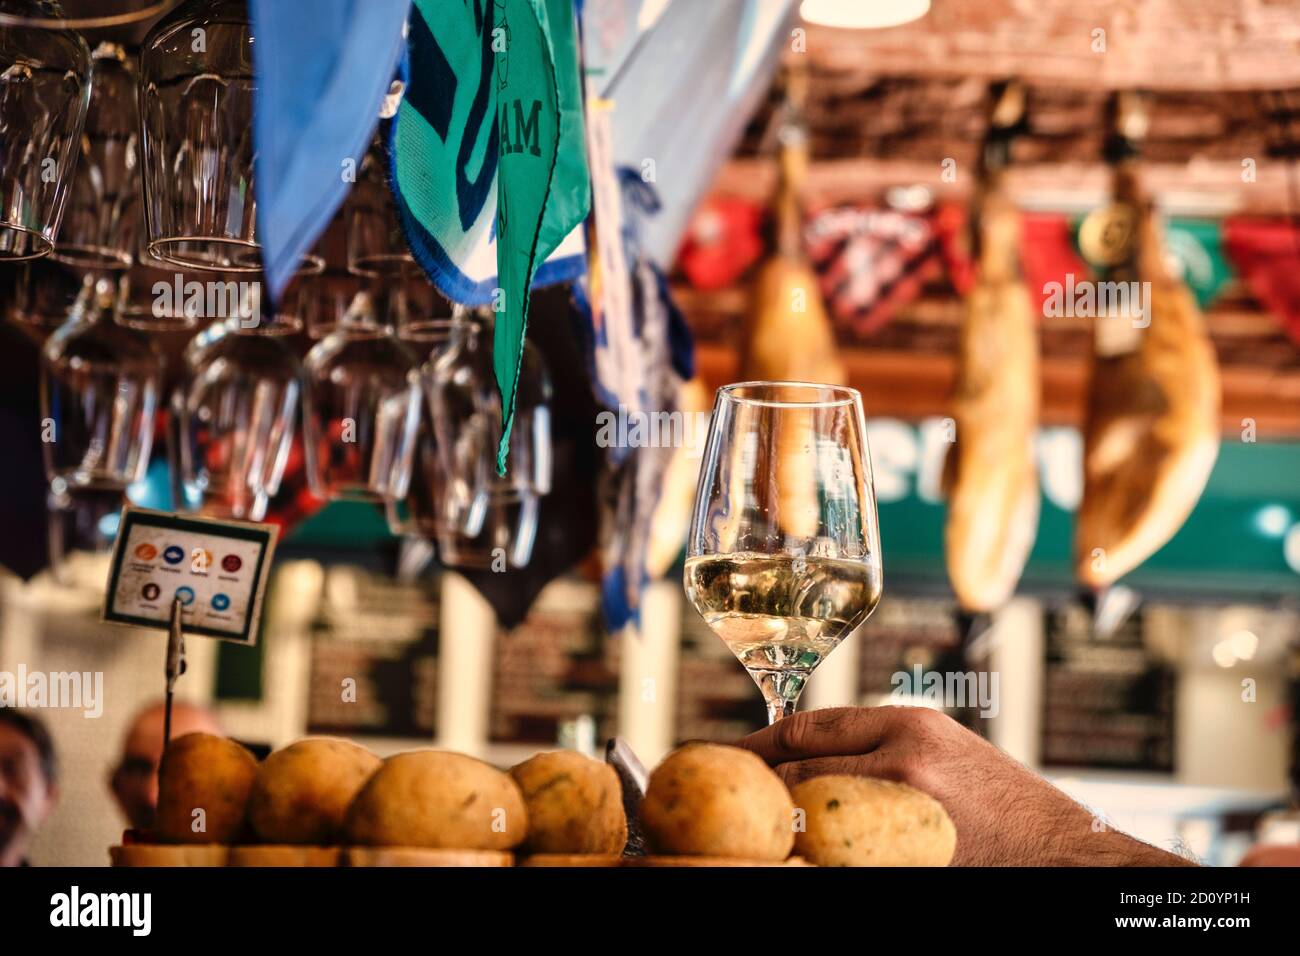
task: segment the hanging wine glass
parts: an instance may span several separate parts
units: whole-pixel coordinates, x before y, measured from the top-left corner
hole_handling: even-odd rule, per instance
[[[86,270],[124,270],[131,265],[138,236],[137,223],[139,185],[137,87],[134,69],[121,45],[101,42],[92,53],[91,97],[81,138],[78,159],[60,232],[50,258]]]
[[[172,402],[179,421],[178,467],[182,499],[187,508],[212,517],[260,521],[265,515],[269,500],[278,491],[292,443],[301,389],[301,365],[284,338],[293,325],[276,321],[251,327],[237,314],[214,324],[195,337],[185,353],[183,380]]]
[[[26,260],[48,255],[52,251],[59,229],[77,158],[78,146],[89,103],[91,67],[90,51],[79,35],[68,31],[44,29],[35,20],[48,19],[49,7],[29,0],[0,0],[0,16],[7,18],[0,30],[0,157],[0,260]]]
[[[314,494],[327,499],[356,498],[381,502],[406,496],[414,450],[421,396],[418,357],[393,334],[389,316],[379,317],[371,291],[358,293],[337,329],[313,346],[306,359],[306,399],[304,406],[305,460],[310,485]]]
[[[501,431],[501,405],[491,359],[493,315],[489,309],[472,314],[458,308],[453,321],[451,342],[433,364],[429,393],[436,440],[446,480],[443,508],[444,526],[437,538],[441,560],[452,567],[524,566],[529,560],[536,534],[541,496],[549,492],[551,475],[549,404],[551,387],[540,352],[526,342],[523,356],[515,426],[512,431],[510,468],[503,478],[496,474],[496,457]]]
[[[433,363],[429,379],[429,409],[446,480],[443,507],[448,525],[473,539],[480,533],[492,495],[495,476],[495,436],[499,434],[499,426],[493,427],[493,409],[500,407],[491,365],[490,346],[482,323],[464,309],[457,309],[448,345]]]
[[[138,173],[136,162],[137,111],[135,77],[120,45],[102,43],[94,50],[90,100],[56,246],[48,256],[17,264],[14,291],[7,314],[11,320],[44,328],[55,328],[66,319],[89,274],[94,279],[103,275],[116,282],[116,275],[131,265],[131,248],[138,235],[132,218],[138,210]]]
[[[41,412],[46,433],[43,447],[48,480],[74,488],[85,487],[121,490],[142,478],[149,459],[163,363],[149,339],[114,322],[115,290],[111,280],[88,278],[68,320],[50,336],[42,352]]]
[[[186,296],[183,291],[190,280],[154,258],[148,251],[137,163],[138,101],[136,77],[122,47],[102,42],[92,54],[94,65],[90,103],[77,167],[58,243],[49,258],[22,265],[11,317],[42,326],[61,321],[88,272],[94,279],[104,275],[116,284],[118,302],[115,314],[121,324],[148,331],[177,331],[193,325],[203,314],[204,296]]]
[[[412,322],[408,283],[419,271],[396,227],[390,196],[383,181],[377,144],[371,146],[344,209],[349,273],[366,280],[334,327],[313,347],[307,358],[308,399],[305,405],[306,462],[310,486],[316,495],[327,498],[359,498],[387,504],[406,498],[416,452],[422,397],[420,374],[421,358],[395,334]],[[378,234],[375,218],[386,218],[382,250],[373,246]]]
[[[517,394],[515,422],[511,433],[508,475],[497,478],[495,464],[502,426],[500,397],[492,361],[493,312],[487,308],[470,313],[460,309],[450,345],[435,364],[432,403],[435,423],[447,465],[454,510],[466,515],[465,527],[477,527],[472,517],[482,511],[484,495],[511,501],[526,493],[542,496],[550,492],[552,466],[549,408],[551,387],[543,358],[531,343],[525,342]]]
[[[140,65],[144,194],[150,249],[160,260],[187,268],[228,272],[259,272],[260,250],[256,235],[256,192],[254,185],[253,103],[254,81],[251,28],[244,0],[188,0],[152,27],[142,46]]]
[[[434,540],[439,534],[456,531],[449,521],[447,509],[447,481],[444,461],[439,454],[430,405],[433,362],[450,341],[454,326],[452,319],[416,319],[408,315],[408,322],[400,331],[400,339],[415,351],[429,356],[420,370],[421,396],[410,480],[406,496],[400,499],[390,498],[386,503],[386,517],[390,530],[395,534]]]

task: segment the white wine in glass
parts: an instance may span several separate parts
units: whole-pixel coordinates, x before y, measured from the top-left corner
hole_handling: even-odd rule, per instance
[[[860,395],[851,388],[806,383],[750,382],[719,389],[701,471],[688,546],[685,579],[686,594],[713,631],[725,642],[756,682],[766,699],[770,723],[793,712],[809,676],[840,642],[865,621],[882,597],[883,576],[873,483]]]

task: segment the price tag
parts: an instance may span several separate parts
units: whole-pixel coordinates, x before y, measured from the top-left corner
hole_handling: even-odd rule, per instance
[[[174,601],[180,600],[184,632],[254,645],[278,530],[274,525],[200,518],[128,507],[123,510],[106,587],[102,621],[168,630]]]

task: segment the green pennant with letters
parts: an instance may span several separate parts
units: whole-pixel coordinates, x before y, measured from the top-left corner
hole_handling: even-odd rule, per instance
[[[504,475],[528,314],[528,292],[536,269],[587,216],[590,203],[590,185],[585,153],[576,27],[572,0],[494,0],[500,160],[498,167],[497,259],[503,301],[498,303],[494,340],[494,369],[502,400],[503,427],[497,458],[498,473]]]

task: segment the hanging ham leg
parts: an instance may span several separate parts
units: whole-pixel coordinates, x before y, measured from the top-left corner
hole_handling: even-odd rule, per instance
[[[1135,568],[1170,540],[1190,514],[1203,491],[1217,456],[1219,440],[1220,383],[1215,353],[1190,290],[1167,273],[1159,226],[1139,192],[1134,163],[1127,161],[1116,167],[1115,200],[1137,211],[1132,259],[1110,279],[1135,280],[1150,291],[1146,315],[1096,318],[1097,353],[1093,359],[1085,428],[1084,491],[1076,525],[1075,568],[1078,581],[1092,588],[1104,588]]]
[[[1033,444],[1038,419],[1039,389],[1037,333],[1032,301],[1019,275],[1018,254],[1020,223],[1017,209],[997,188],[994,175],[976,206],[979,249],[977,282],[968,297],[960,333],[957,387],[953,407],[956,440],[945,460],[945,483],[948,499],[944,536],[947,573],[961,609],[967,612],[988,613],[1006,601],[1014,591],[1036,537],[1040,498]]]

